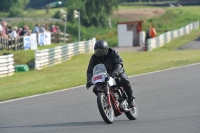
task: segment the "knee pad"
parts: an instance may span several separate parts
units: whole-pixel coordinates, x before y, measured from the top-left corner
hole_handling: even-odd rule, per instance
[[[127,75],[125,73],[121,73],[123,74],[120,74],[118,78],[118,82],[121,84],[127,84],[128,81],[129,83]]]

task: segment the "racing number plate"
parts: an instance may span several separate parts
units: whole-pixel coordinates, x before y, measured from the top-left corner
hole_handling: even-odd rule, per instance
[[[102,82],[103,78],[102,79],[102,75],[97,75],[93,77],[94,82]]]
[[[98,75],[94,75],[93,78],[94,83],[100,82],[104,82],[105,79],[102,74]]]

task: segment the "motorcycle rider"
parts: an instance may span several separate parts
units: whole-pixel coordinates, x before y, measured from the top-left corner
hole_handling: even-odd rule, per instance
[[[104,64],[106,68],[109,75],[113,77],[117,77],[120,85],[124,88],[126,93],[127,93],[128,99],[128,103],[130,108],[134,107],[135,105],[135,98],[132,94],[131,84],[130,83],[123,67],[123,63],[122,59],[116,51],[110,48],[109,47],[108,43],[104,40],[98,40],[95,44],[94,49],[94,53],[91,57],[88,67],[87,72],[87,80],[86,87],[87,89],[92,86],[91,79],[93,75],[93,69],[96,65],[100,63]],[[97,91],[95,86],[93,89],[93,91],[97,96]]]

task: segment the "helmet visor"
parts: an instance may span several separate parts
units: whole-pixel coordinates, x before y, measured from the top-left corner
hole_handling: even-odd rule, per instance
[[[108,50],[106,49],[98,49],[94,50],[95,54],[97,57],[104,56],[106,55]]]

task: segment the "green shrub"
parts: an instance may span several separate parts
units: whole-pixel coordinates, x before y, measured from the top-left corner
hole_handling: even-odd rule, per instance
[[[0,18],[5,17],[9,16],[6,14],[8,13],[3,12],[0,12]]]
[[[53,14],[53,18],[61,19],[60,18],[60,11],[56,11],[54,15]]]
[[[158,34],[162,34],[167,31],[175,30],[185,26],[190,23],[193,22],[194,22],[200,19],[200,15],[196,15],[192,14],[188,11],[182,10],[184,9],[176,8],[166,8],[167,12],[163,15],[160,17],[153,18],[146,21],[146,23],[143,23],[143,30],[146,31],[151,25],[155,25],[154,26]]]
[[[23,10],[21,8],[15,7],[13,7],[9,9],[9,17],[11,17],[22,16],[23,14]]]

